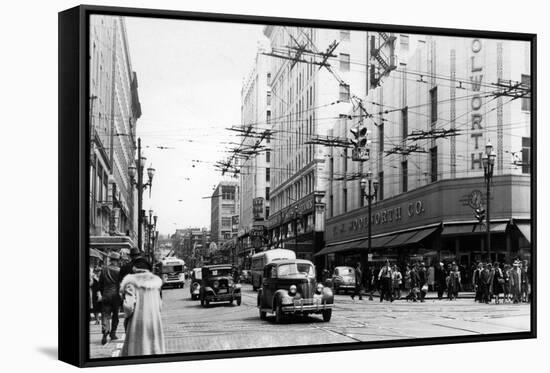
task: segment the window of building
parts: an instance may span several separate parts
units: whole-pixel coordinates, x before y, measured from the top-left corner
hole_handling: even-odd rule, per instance
[[[266,187],[265,190],[265,196],[266,200],[269,200],[270,196],[270,187]]]
[[[522,158],[521,162],[522,166],[522,173],[530,173],[530,162],[531,144],[530,137],[522,137]]]
[[[408,107],[406,107],[401,110],[402,118],[402,137],[403,141],[406,140],[406,139],[408,135]]]
[[[235,198],[235,187],[233,186],[222,186],[222,199],[225,200],[234,200]]]
[[[436,122],[438,118],[437,91],[437,87],[435,87],[430,90],[431,116],[431,123],[435,123]]]
[[[408,191],[408,162],[409,161],[405,160],[401,162],[402,174],[402,192],[404,193]]]
[[[266,151],[266,162],[269,163],[270,163],[271,155],[270,151],[268,151],[270,150]]]
[[[267,83],[269,86],[271,79],[271,73],[267,73]]]
[[[348,54],[340,53],[339,60],[340,58],[340,71],[345,72],[350,71],[350,55]]]
[[[378,173],[378,180],[379,184],[377,194],[376,200],[383,200],[384,196],[384,172],[382,171]]]
[[[266,117],[266,123],[269,124],[271,123],[271,111],[269,110],[267,110]]]
[[[329,176],[331,180],[334,178],[334,158],[331,156],[330,155],[329,162]]]
[[[267,206],[265,208],[265,219],[268,219],[269,217],[270,208],[271,207]]]
[[[531,88],[530,75],[521,74],[521,81],[523,88],[529,89]],[[529,97],[526,97],[522,98],[522,110],[526,111],[530,111],[530,109],[531,101]]]
[[[348,149],[346,148],[344,148],[342,156],[343,158],[343,170],[344,176],[345,178],[348,170]]]
[[[267,103],[267,105],[271,105],[271,93],[269,90],[267,93],[267,99],[266,97]]]
[[[350,39],[350,30],[340,30],[340,40],[343,41],[349,41]]]
[[[437,161],[437,146],[430,149],[430,160],[431,168],[430,166],[431,177],[431,181],[433,182],[437,181],[438,176]]]
[[[400,51],[401,53],[406,52],[409,50],[409,36],[407,35],[401,35],[399,36],[400,44]]]
[[[350,88],[348,84],[342,84],[344,83],[340,84],[339,99],[341,101],[349,101],[350,97]]]
[[[334,199],[332,193],[329,198],[329,211],[330,217],[333,217],[334,215]]]
[[[266,182],[269,182],[270,180],[270,169],[268,168],[266,168]]]
[[[347,188],[344,188],[343,191],[343,211],[344,213],[347,212],[348,208],[347,203],[348,192]]]
[[[231,227],[232,220],[231,217],[222,217],[221,221],[222,223],[222,229],[230,229]]]

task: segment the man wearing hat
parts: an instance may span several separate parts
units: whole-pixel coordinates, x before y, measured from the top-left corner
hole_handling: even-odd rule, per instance
[[[120,277],[119,275],[120,282],[122,282],[125,276],[133,272],[133,268],[135,260],[141,256],[141,253],[139,249],[135,247],[132,247],[130,253],[130,262],[127,263],[121,267],[120,272]]]
[[[424,302],[425,301],[425,297],[427,293],[427,273],[426,269],[425,264],[426,263],[422,262],[418,271],[420,294],[419,299],[420,297],[420,302]]]
[[[120,305],[119,287],[120,281],[120,270],[119,266],[120,258],[120,254],[116,252],[110,252],[108,256],[109,260],[109,264],[102,269],[99,280],[99,290],[101,295],[102,307],[102,332],[103,336],[101,341],[102,345],[107,344],[107,335],[109,335],[112,341],[118,339],[116,332],[119,321],[118,316]]]
[[[385,299],[393,302],[393,295],[392,297],[391,287],[392,271],[390,265],[389,260],[386,260],[384,265],[381,269],[378,275],[378,278],[380,286],[380,303]]]

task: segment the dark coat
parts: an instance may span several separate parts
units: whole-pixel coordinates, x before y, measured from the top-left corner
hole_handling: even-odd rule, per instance
[[[120,270],[117,266],[108,265],[103,268],[99,278],[99,290],[101,293],[103,300],[103,302],[108,301],[111,299],[116,300],[120,299],[119,298]]]
[[[356,286],[362,285],[363,281],[363,274],[360,268],[356,267],[354,273],[355,271],[355,278]]]

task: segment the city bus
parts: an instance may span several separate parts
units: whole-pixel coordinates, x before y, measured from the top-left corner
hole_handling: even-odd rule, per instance
[[[276,260],[293,259],[297,259],[294,251],[286,249],[273,249],[271,250],[264,251],[254,254],[251,258],[251,278],[252,282],[253,290],[256,290],[262,286],[262,278],[264,266]]]
[[[164,288],[170,286],[174,287],[183,288],[185,279],[184,268],[185,262],[181,259],[174,257],[165,257],[155,264],[154,268],[154,272],[162,279]]]

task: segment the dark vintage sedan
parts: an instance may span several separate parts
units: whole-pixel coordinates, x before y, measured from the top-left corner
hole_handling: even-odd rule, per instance
[[[202,267],[201,276],[202,276],[200,290],[199,298],[202,306],[208,307],[213,302],[229,302],[230,305],[235,301],[240,307],[241,301],[241,285],[233,280],[234,270],[232,266],[228,264],[226,265],[213,265]]]
[[[265,266],[263,273],[263,283],[258,294],[257,303],[261,320],[265,320],[267,313],[274,313],[276,322],[283,322],[285,317],[293,315],[321,314],[325,323],[331,320],[334,297],[331,289],[315,281],[315,268],[312,262],[306,260],[294,259],[275,261]]]
[[[330,286],[333,290],[336,295],[341,291],[347,292],[348,291],[354,291],[356,286],[355,276],[355,272],[354,268],[346,266],[339,266],[334,269],[333,275],[327,280],[327,286]]]

